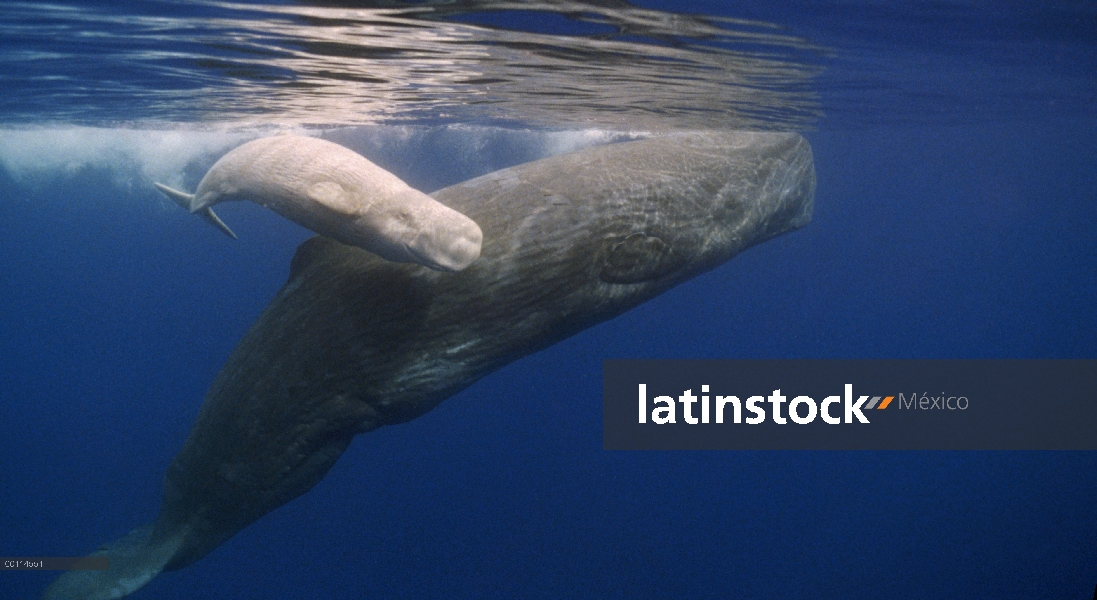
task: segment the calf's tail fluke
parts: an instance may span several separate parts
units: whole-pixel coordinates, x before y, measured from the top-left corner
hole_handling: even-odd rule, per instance
[[[154,531],[154,523],[135,529],[126,535],[102,547],[89,556],[107,556],[109,563],[108,570],[78,570],[66,572],[55,579],[44,591],[41,600],[110,600],[122,598],[140,589],[160,573],[179,549],[185,533],[178,530],[167,536]]]
[[[237,239],[236,235],[213,211],[211,207],[205,207],[198,210],[193,210],[194,195],[185,193],[171,188],[159,183],[153,183],[157,188],[168,197],[187,210],[197,214],[211,224],[222,231],[233,239]]]

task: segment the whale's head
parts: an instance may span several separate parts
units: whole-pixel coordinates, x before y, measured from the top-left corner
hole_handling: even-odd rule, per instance
[[[413,261],[439,271],[456,272],[465,269],[480,256],[483,235],[479,226],[470,218],[436,202],[437,206],[436,213],[429,216],[421,214],[415,216],[413,228],[414,234],[404,247],[409,254],[414,257]]]
[[[472,219],[420,192],[409,188],[395,199],[385,202],[373,203],[367,211],[356,219],[356,239],[350,242],[391,261],[416,263],[442,272],[455,272],[463,270],[479,258],[483,239],[481,228]]]

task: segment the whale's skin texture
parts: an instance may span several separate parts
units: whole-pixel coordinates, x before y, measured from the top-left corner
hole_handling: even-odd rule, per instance
[[[360,155],[338,144],[313,137],[286,134],[257,139],[235,148],[216,162],[199,183],[190,207],[191,212],[198,212],[224,201],[249,199],[319,234],[372,252],[390,261],[418,263],[441,271],[457,271],[465,268],[479,256],[483,233],[472,219],[436,201]]]
[[[810,222],[816,181],[809,144],[798,134],[693,132],[593,148],[502,170],[435,192],[435,199],[475,219],[484,230],[481,258],[461,273],[442,273],[414,265],[387,262],[361,250],[319,236],[302,243],[293,259],[288,281],[242,340],[210,387],[191,434],[166,471],[159,520],[126,536],[149,546],[148,577],[193,563],[259,517],[307,491],[323,477],[357,434],[416,418],[493,370],[625,311],[694,276],[715,268],[746,248]],[[88,579],[86,595],[44,597],[112,598],[108,571]]]

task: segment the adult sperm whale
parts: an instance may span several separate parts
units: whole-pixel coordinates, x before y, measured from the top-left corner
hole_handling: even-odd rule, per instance
[[[192,564],[256,519],[307,491],[323,477],[357,434],[413,419],[490,372],[625,311],[690,278],[718,266],[749,246],[805,225],[811,217],[816,182],[810,146],[797,134],[698,132],[593,148],[492,173],[439,191],[434,198],[475,218],[486,234],[481,258],[459,274],[441,274],[416,266],[383,261],[359,249],[316,236],[301,245],[291,263],[289,280],[241,341],[210,388],[187,441],[167,469],[159,518],[99,550],[110,559],[109,571],[68,571],[47,587],[44,599],[104,599],[125,597],[161,572]]]
[[[197,214],[232,237],[237,237],[212,210],[212,205],[230,200],[251,200],[324,236],[367,250],[390,261],[417,263],[440,271],[460,271],[479,257],[483,233],[473,220],[412,188],[397,177],[347,148],[318,138],[294,135],[279,135],[250,141],[232,150],[216,162],[202,179],[193,195],[155,183],[163,193],[191,212]]]

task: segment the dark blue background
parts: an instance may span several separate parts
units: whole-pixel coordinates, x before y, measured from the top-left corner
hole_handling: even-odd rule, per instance
[[[621,316],[493,374],[416,421],[361,436],[317,488],[248,528],[191,568],[159,577],[137,598],[510,598],[514,597],[701,598],[833,597],[838,598],[1089,598],[1097,581],[1097,454],[1056,452],[608,452],[601,449],[601,362],[603,358],[786,357],[1086,357],[1097,357],[1097,122],[1090,116],[985,119],[971,125],[844,125],[826,121],[810,137],[819,174],[815,218],[808,228],[749,250],[726,265]],[[164,204],[149,187],[126,191],[105,172],[87,171],[44,183],[16,182],[0,170],[0,531],[0,555],[81,555],[155,517],[164,469],[187,435],[205,390],[237,341],[284,280],[293,250],[305,232],[253,206],[226,206],[220,213],[242,238],[237,242]],[[447,148],[425,145],[373,158],[422,186],[424,165],[446,163]],[[0,572],[0,598],[35,598],[53,573]]]

